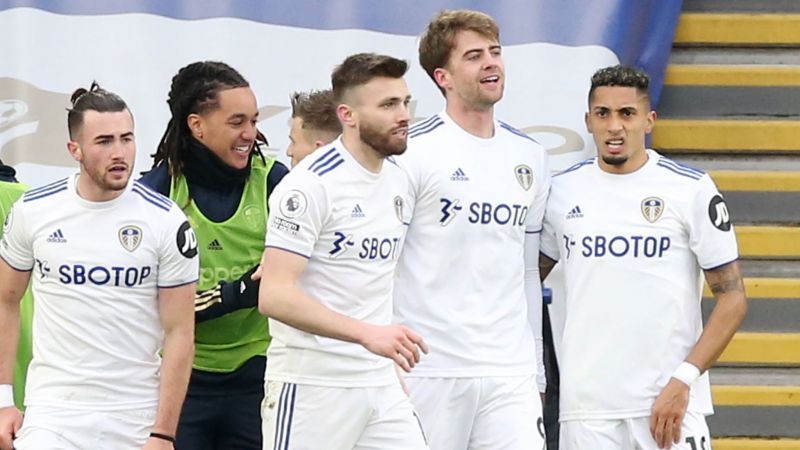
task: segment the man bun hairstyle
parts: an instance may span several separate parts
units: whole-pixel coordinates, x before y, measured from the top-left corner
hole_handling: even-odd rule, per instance
[[[84,114],[87,111],[106,112],[117,112],[129,110],[124,100],[116,94],[101,88],[97,82],[93,81],[88,89],[84,88],[79,88],[74,91],[70,98],[71,108],[68,108],[67,121],[69,136],[71,140],[75,138],[83,124]]]

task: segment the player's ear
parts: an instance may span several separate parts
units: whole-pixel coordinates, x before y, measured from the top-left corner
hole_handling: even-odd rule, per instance
[[[645,129],[646,134],[650,134],[653,130],[657,118],[657,114],[656,111],[651,110],[647,115],[647,125]]]
[[[450,74],[446,69],[442,68],[436,68],[433,73],[433,77],[437,85],[442,89],[446,91],[450,84]]]
[[[337,106],[336,111],[337,116],[343,127],[347,126],[352,127],[356,127],[356,114],[354,110],[348,104],[342,103]]]
[[[326,143],[326,142],[320,139],[314,141],[314,149],[319,148],[327,144]]]
[[[82,161],[83,156],[82,154],[82,150],[80,146],[76,141],[71,140],[67,142],[67,149],[71,157],[78,162]]]
[[[589,133],[592,133],[592,131],[589,118],[589,112],[586,112],[584,117],[586,128]]]
[[[193,136],[197,139],[203,139],[203,130],[202,118],[199,114],[193,113],[188,115],[186,119],[187,125]]]

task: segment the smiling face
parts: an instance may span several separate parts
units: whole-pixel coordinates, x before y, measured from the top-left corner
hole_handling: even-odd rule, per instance
[[[656,113],[650,109],[650,103],[647,95],[633,87],[609,86],[596,87],[590,98],[589,109],[585,119],[588,131],[592,133],[598,153],[600,168],[611,173],[630,173],[641,167],[646,162],[645,137],[652,131],[656,118]]]
[[[98,112],[90,109],[83,113],[83,122],[74,139],[68,142],[67,147],[74,159],[80,163],[81,173],[78,189],[81,196],[92,201],[101,201],[116,198],[126,187],[133,170],[135,155],[135,143],[133,131],[133,119],[128,109],[117,112]]]
[[[209,149],[221,160],[227,165],[233,168],[242,169],[246,167],[253,149],[257,134],[256,124],[258,119],[258,110],[255,97],[250,87],[239,87],[219,91],[217,95],[217,106],[201,114],[190,114],[187,118],[187,123],[194,137]]]
[[[471,30],[462,30],[455,35],[448,62],[444,68],[437,68],[434,72],[434,76],[440,87],[444,89],[448,104],[455,103],[455,105],[467,109],[481,111],[489,109],[502,98],[504,87],[504,66],[500,44],[495,40]]]

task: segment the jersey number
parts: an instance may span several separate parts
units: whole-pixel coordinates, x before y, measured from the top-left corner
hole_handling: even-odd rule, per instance
[[[692,450],[707,450],[707,448],[706,444],[707,440],[705,436],[701,436],[700,441],[700,447],[698,447],[697,442],[695,437],[688,437],[685,439],[686,443],[687,443],[691,446]]]

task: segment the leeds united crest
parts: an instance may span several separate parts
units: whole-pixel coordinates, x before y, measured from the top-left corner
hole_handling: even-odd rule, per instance
[[[641,210],[643,215],[645,219],[652,223],[656,222],[661,216],[663,212],[664,208],[664,201],[659,198],[655,197],[648,197],[642,201],[641,206]]]
[[[130,252],[132,252],[138,247],[141,242],[142,238],[142,232],[140,228],[135,226],[125,226],[119,230],[118,234],[119,240],[121,244],[124,248]]]
[[[515,174],[516,178],[519,183],[526,191],[529,190],[533,183],[533,175],[532,171],[530,167],[526,165],[519,165],[515,167]]]

